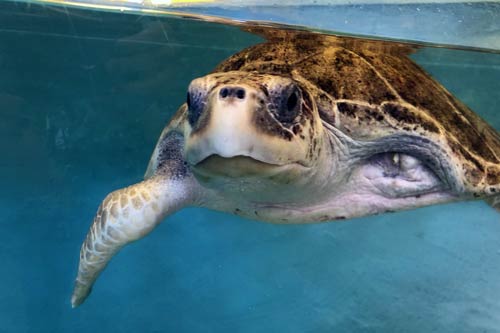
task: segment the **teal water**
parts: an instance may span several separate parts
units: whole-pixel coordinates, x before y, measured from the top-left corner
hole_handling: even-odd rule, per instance
[[[100,201],[109,191],[140,181],[159,133],[185,97],[185,90],[191,79],[209,72],[220,60],[260,40],[233,27],[195,21],[56,8],[1,2],[0,7],[0,279],[0,332],[451,332],[500,332],[500,216],[482,202],[457,203],[337,223],[285,226],[260,223],[202,209],[188,208],[168,218],[155,232],[120,252],[100,277],[89,299],[79,308],[71,310],[70,297],[76,273],[79,249]],[[423,48],[413,58],[463,101],[500,130],[499,104],[500,55],[465,51]]]

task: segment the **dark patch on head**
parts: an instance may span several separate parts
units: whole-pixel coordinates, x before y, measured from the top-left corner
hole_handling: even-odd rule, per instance
[[[227,70],[238,70],[242,67],[243,67],[246,62],[244,58],[242,57],[236,57],[232,62],[228,62]]]
[[[460,144],[449,138],[448,143],[451,149],[455,154],[459,154],[463,156],[466,160],[472,163],[478,171],[482,174],[484,174],[485,170],[484,166],[483,165],[479,160],[474,157]],[[481,178],[481,175],[473,175],[475,179],[476,178]]]
[[[356,119],[357,118],[360,125],[363,122],[383,122],[385,118],[383,114],[379,110],[379,108],[375,107],[360,105],[355,103],[341,102],[337,103],[337,107],[340,113],[348,117]]]
[[[182,149],[184,142],[184,138],[180,133],[174,132],[170,132],[162,138],[158,145],[157,169],[156,173],[169,175],[170,177],[180,179],[185,177],[188,172],[188,166],[182,156]]]
[[[382,106],[382,110],[396,120],[403,123],[410,125],[418,125],[427,131],[435,133],[439,133],[439,129],[433,122],[425,120],[414,112],[405,107],[398,104],[391,103],[387,103]]]
[[[339,112],[350,117],[354,118],[356,117],[356,113],[357,105],[355,105],[348,103],[337,103],[337,105]]]
[[[264,133],[274,136],[278,136],[288,141],[291,141],[293,137],[293,134],[283,127],[264,109],[259,109],[254,113],[253,117],[253,121],[256,126],[256,128]]]
[[[328,95],[323,92],[319,90],[315,92],[315,100],[320,117],[322,119],[328,123],[331,124],[335,124],[334,102],[332,100]]]
[[[480,183],[483,177],[484,173],[483,173],[479,171],[475,168],[465,165],[465,173],[464,173],[466,178],[471,185],[476,186]]]
[[[292,128],[292,132],[293,130],[294,135],[296,135],[302,132],[302,127],[298,124],[294,125]]]
[[[259,88],[264,94],[267,97],[269,97],[269,92],[266,86],[267,85],[262,84],[258,84]]]
[[[258,65],[260,66],[256,66],[252,69],[260,73],[272,74],[284,76],[289,77],[291,76],[291,72],[293,68],[290,65],[286,64],[282,64],[270,62],[266,62],[268,63],[262,63]]]
[[[320,89],[324,91],[330,95],[335,99],[339,99],[340,98],[340,94],[339,93],[338,88],[335,82],[332,78],[326,76],[324,77],[320,76],[315,79],[315,82]]]
[[[498,168],[488,167],[486,175],[486,181],[488,185],[496,185],[500,183],[500,170],[496,169]]]

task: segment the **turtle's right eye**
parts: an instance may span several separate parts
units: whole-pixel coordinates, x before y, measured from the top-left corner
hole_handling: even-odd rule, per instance
[[[287,103],[287,108],[288,112],[294,112],[292,111],[296,108],[298,100],[298,94],[295,90],[288,98]]]
[[[302,96],[300,90],[294,85],[289,85],[281,90],[274,96],[275,110],[275,115],[276,119],[286,126],[293,124],[296,118],[300,114],[301,108],[301,100]]]
[[[202,113],[205,106],[205,94],[201,91],[197,89],[189,89],[186,96],[186,104],[188,108],[188,121],[191,126],[195,128],[195,125],[198,121]]]

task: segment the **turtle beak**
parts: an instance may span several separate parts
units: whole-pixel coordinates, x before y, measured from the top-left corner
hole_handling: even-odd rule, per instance
[[[221,85],[210,94],[204,117],[203,126],[192,131],[187,137],[185,152],[185,157],[190,165],[195,165],[213,155],[225,158],[230,158],[238,156],[245,156],[268,164],[281,165],[286,164],[286,160],[277,158],[276,152],[268,148],[268,139],[263,139],[262,135],[255,126],[253,119],[256,113],[261,112],[262,106],[258,101],[260,97],[258,91],[251,87],[244,85]]]
[[[270,164],[255,159],[251,157],[241,155],[228,158],[225,158],[215,154],[210,156],[193,166],[193,170],[195,174],[208,177],[213,176],[220,176],[233,178],[255,176],[273,175],[280,171],[280,165]]]

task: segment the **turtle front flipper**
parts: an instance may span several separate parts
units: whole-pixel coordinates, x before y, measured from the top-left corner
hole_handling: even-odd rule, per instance
[[[143,237],[153,230],[164,218],[189,203],[190,199],[188,182],[184,180],[169,179],[161,176],[156,176],[136,184],[110,193],[104,200],[98,210],[91,227],[81,248],[78,273],[71,301],[73,307],[80,305],[90,293],[93,284],[100,273],[115,254],[124,246]]]
[[[71,302],[73,307],[80,305],[90,293],[92,286],[100,273],[115,254],[124,246],[143,237],[153,230],[164,218],[187,205],[194,203],[199,192],[196,181],[192,175],[182,156],[182,150],[184,142],[183,136],[178,129],[185,118],[186,108],[181,107],[170,123],[166,127],[162,133],[155,149],[147,170],[145,180],[134,185],[110,193],[100,205],[91,227],[81,248],[79,267]]]

